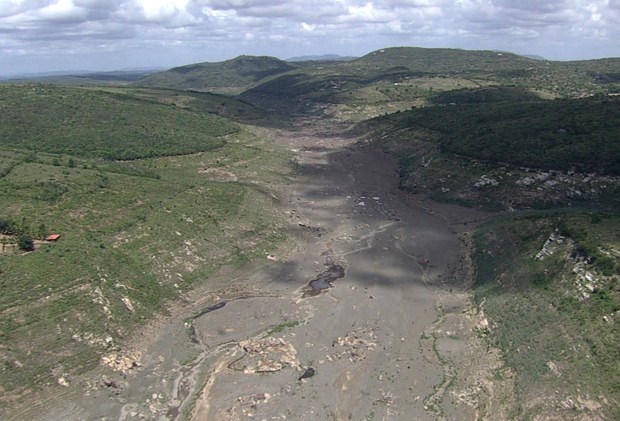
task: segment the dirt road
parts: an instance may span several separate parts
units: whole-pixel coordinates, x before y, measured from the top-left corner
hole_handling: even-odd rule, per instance
[[[294,247],[251,269],[223,276],[194,292],[187,305],[147,333],[138,354],[123,375],[76,386],[37,417],[42,420],[93,419],[120,420],[144,419],[243,420],[351,420],[502,419],[513,388],[508,374],[499,382],[497,373],[503,373],[499,356],[478,339],[475,328],[484,329],[484,316],[471,310],[467,293],[458,287],[471,275],[464,252],[467,241],[467,224],[484,216],[455,207],[437,205],[406,196],[398,190],[396,162],[381,153],[354,146],[354,140],[323,133],[312,127],[274,133],[274,140],[297,152],[299,168],[297,182],[284,193],[283,209],[298,234]],[[21,418],[37,419],[36,414],[25,412]],[[200,308],[203,315],[192,318]]]

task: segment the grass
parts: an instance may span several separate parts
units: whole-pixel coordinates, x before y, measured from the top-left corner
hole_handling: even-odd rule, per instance
[[[286,222],[274,211],[278,200],[273,187],[288,182],[290,156],[258,133],[226,121],[225,126],[235,128],[217,148],[186,155],[182,144],[168,156],[121,161],[90,159],[85,152],[70,156],[64,148],[62,154],[18,149],[18,144],[0,148],[0,168],[10,168],[0,178],[0,193],[3,197],[0,218],[15,221],[27,231],[36,233],[41,225],[63,237],[56,243],[37,243],[34,253],[22,253],[10,248],[0,252],[0,360],[3,378],[0,411],[32,392],[55,383],[60,374],[76,375],[97,366],[101,354],[120,347],[137,326],[166,311],[166,303],[176,299],[198,282],[206,282],[223,265],[236,266],[275,251],[285,237]],[[152,103],[148,99],[144,104],[146,110],[171,112],[170,131],[185,123],[186,110]],[[77,95],[110,97],[109,93],[50,87],[54,101],[60,91],[72,97]],[[202,130],[200,126],[190,125],[182,130]],[[159,114],[155,113],[149,118],[156,121]]]
[[[610,215],[574,214],[549,216],[533,216],[495,222],[478,231],[476,238],[477,281],[474,289],[477,302],[482,303],[492,325],[492,338],[502,350],[506,363],[516,371],[519,401],[523,402],[520,416],[525,417],[556,411],[560,401],[570,396],[593,399],[603,405],[602,413],[611,418],[620,416],[620,370],[617,344],[620,339],[620,332],[614,319],[620,310],[620,289],[619,285],[620,263],[617,252],[620,247],[619,217]],[[597,253],[609,253],[612,264],[611,274],[605,276],[596,264],[586,265],[586,269],[596,277],[594,292],[584,299],[574,270],[582,239],[572,234],[558,246],[555,253],[541,261],[532,258],[540,249],[550,233],[560,226],[564,227],[564,233],[585,232]],[[554,396],[554,400],[543,402],[534,398],[541,395]],[[560,370],[560,377],[550,370],[550,361]],[[574,416],[565,412],[566,417]]]
[[[267,331],[266,335],[269,336],[274,334],[283,332],[284,330],[293,328],[298,326],[303,322],[299,321],[291,321],[289,322],[285,322],[274,326]]]

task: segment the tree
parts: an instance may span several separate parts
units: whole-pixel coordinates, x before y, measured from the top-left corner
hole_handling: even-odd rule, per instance
[[[11,221],[7,219],[0,218],[0,234],[11,235],[15,233],[15,224]]]
[[[34,242],[32,237],[30,234],[22,233],[17,236],[17,244],[19,249],[25,251],[33,251],[35,247],[34,246]]]

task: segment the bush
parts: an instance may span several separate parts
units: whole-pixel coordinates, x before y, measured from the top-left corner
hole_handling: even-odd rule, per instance
[[[34,242],[32,236],[29,234],[21,233],[23,234],[18,235],[17,240],[17,244],[19,249],[25,251],[33,251],[35,247],[34,246]]]
[[[9,235],[14,235],[16,230],[15,225],[12,221],[5,219],[0,218],[0,234]]]

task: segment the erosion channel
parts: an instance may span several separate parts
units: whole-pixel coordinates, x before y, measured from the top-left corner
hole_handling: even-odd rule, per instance
[[[398,189],[398,167],[392,158],[308,120],[294,129],[270,132],[274,141],[295,152],[299,170],[294,183],[281,189],[281,208],[295,230],[293,246],[263,262],[236,272],[218,274],[187,297],[187,302],[153,325],[135,345],[139,366],[120,374],[108,374],[106,388],[93,374],[92,384],[85,380],[48,404],[44,412],[21,414],[28,419],[55,419],[262,420],[410,420],[503,418],[512,398],[512,382],[509,371],[502,368],[500,356],[481,339],[485,316],[472,307],[467,287],[472,274],[468,258],[469,230],[486,215],[454,206],[438,205],[422,197],[409,196]]]

